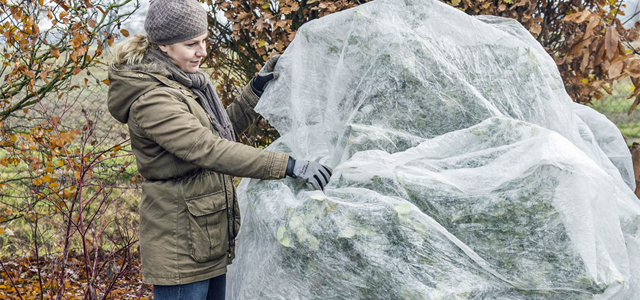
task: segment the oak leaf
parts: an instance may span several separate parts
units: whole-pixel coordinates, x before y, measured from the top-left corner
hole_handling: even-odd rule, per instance
[[[606,55],[609,60],[613,59],[614,56],[617,50],[619,41],[619,37],[617,32],[615,28],[612,26],[607,26],[605,34],[605,43]]]
[[[615,62],[609,67],[608,72],[609,78],[615,78],[619,76],[622,72],[622,70],[624,65],[622,61],[618,61],[616,62]]]

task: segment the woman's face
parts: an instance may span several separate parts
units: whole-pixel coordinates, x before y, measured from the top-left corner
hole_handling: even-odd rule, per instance
[[[204,34],[196,38],[168,45],[159,45],[159,48],[174,60],[182,70],[187,73],[195,73],[199,70],[199,66],[203,58],[206,57],[206,48],[205,41],[209,34]]]

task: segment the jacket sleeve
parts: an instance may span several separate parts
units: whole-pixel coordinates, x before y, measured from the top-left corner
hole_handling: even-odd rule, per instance
[[[232,104],[228,105],[226,109],[233,126],[235,132],[239,137],[250,125],[254,123],[259,114],[254,111],[254,108],[260,99],[252,90],[248,83],[242,90],[240,96]]]
[[[166,91],[156,90],[147,93],[138,99],[131,107],[131,112],[134,122],[147,137],[180,159],[206,169],[234,176],[264,179],[275,179],[284,178],[288,159],[288,155],[259,149],[222,138],[200,123],[197,117],[190,112],[188,105]]]

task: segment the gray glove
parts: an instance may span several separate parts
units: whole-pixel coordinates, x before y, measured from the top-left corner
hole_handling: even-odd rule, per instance
[[[301,160],[297,160],[297,161],[290,157],[287,167],[286,174],[291,177],[305,180],[313,185],[316,190],[323,190],[323,189],[329,181],[332,174],[332,169],[314,161]]]
[[[281,54],[278,54],[271,57],[265,64],[261,69],[257,75],[250,81],[251,86],[253,90],[256,95],[261,96],[269,82],[278,78],[279,73],[274,71],[275,66]]]

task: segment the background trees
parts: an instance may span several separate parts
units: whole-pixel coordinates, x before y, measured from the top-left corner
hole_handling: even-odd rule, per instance
[[[447,0],[443,1],[472,15],[487,14],[513,18],[523,24],[542,45],[557,63],[568,93],[576,102],[585,103],[601,98],[604,91],[611,93],[613,83],[628,77],[632,78],[633,83],[636,88],[629,96],[634,97],[637,106],[640,83],[640,65],[635,55],[639,51],[630,44],[638,38],[639,23],[629,30],[624,27],[620,19],[624,1],[605,0],[571,1],[555,1],[543,0],[539,1],[519,0],[479,1],[459,0]]]
[[[293,39],[298,28],[308,21],[367,2],[366,0],[345,0],[329,1],[307,0],[289,0],[281,1],[259,0],[254,1],[208,0],[206,2],[217,14],[211,14],[209,19],[211,42],[209,48],[208,65],[214,70],[212,75],[218,84],[218,91],[222,99],[233,102],[238,88],[248,82],[271,55],[282,53]],[[258,146],[265,146],[279,136],[276,131],[261,119],[256,126],[252,126],[245,137],[245,142]]]
[[[631,110],[640,102],[640,64],[635,54],[640,53],[632,44],[638,37],[639,25],[627,30],[620,21],[624,1],[614,0],[476,0],[441,0],[471,15],[487,14],[517,19],[539,41],[556,62],[569,94],[575,102],[587,103],[603,96],[604,91],[610,93],[613,83],[630,77],[635,88],[628,96],[634,100]],[[313,19],[362,4],[368,1],[347,0],[333,1],[305,0],[284,0],[278,1],[262,0],[250,1],[228,0],[206,0],[214,11],[222,12],[225,18],[212,14],[209,21],[212,40],[210,47],[209,65],[213,67],[213,77],[221,83],[218,89],[223,99],[233,100],[236,89],[250,79],[269,56],[282,52],[292,40],[298,28],[303,24]],[[278,134],[263,123],[254,129],[257,136],[249,142],[260,145],[271,140]]]
[[[102,55],[104,48],[113,43],[120,24],[130,16],[132,12],[118,13],[119,9],[135,0],[112,1],[100,0],[96,1],[84,0],[1,0],[0,5],[0,32],[4,38],[1,61],[0,72],[3,80],[0,86],[0,122],[38,102],[38,98],[42,98],[50,92],[58,92],[63,84],[67,83],[71,76],[100,62],[98,58]],[[121,34],[128,35],[127,31],[123,29]]]
[[[128,206],[123,204],[132,179],[131,154],[123,149],[127,142],[126,137],[114,138],[96,134],[95,114],[82,108],[88,87],[109,84],[105,75],[97,76],[89,68],[100,65],[105,48],[112,44],[118,35],[129,35],[119,24],[131,16],[138,0],[0,0],[0,120],[0,298],[25,299],[59,299],[82,295],[87,299],[120,298],[122,278],[136,283],[135,260],[136,231],[135,221]],[[123,10],[124,5],[133,5],[132,9]]]

